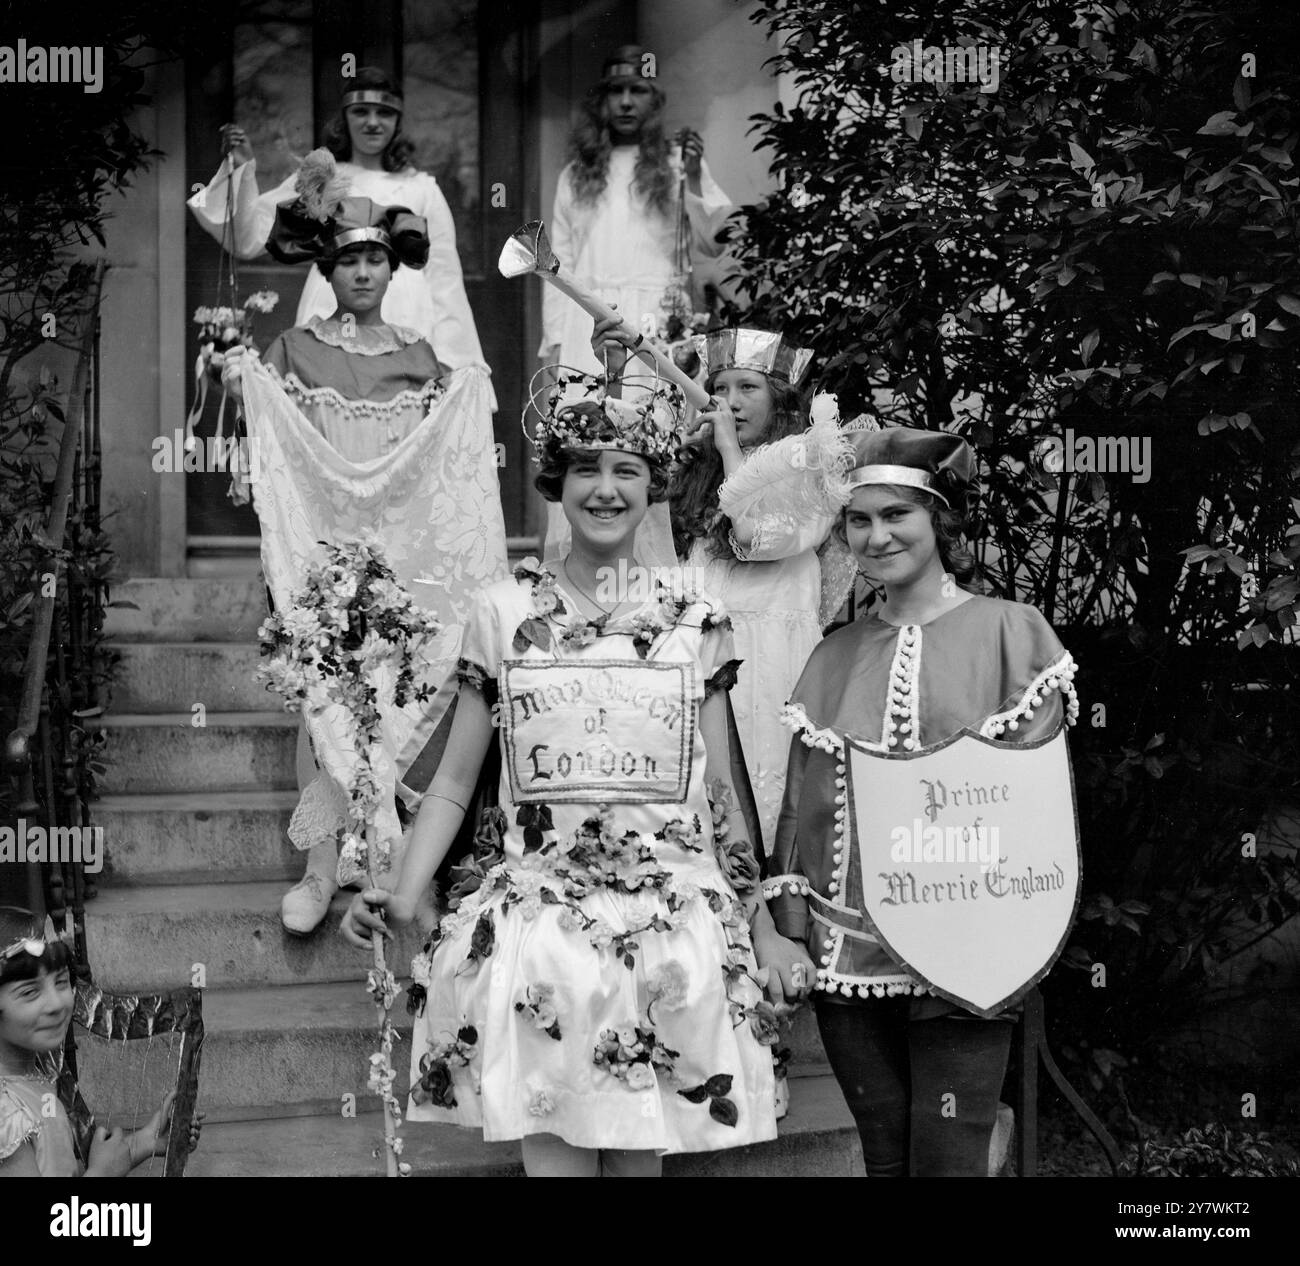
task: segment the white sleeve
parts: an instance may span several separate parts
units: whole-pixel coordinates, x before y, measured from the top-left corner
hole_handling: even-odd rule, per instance
[[[692,250],[703,257],[719,256],[724,248],[715,240],[716,234],[727,217],[737,209],[713,178],[706,162],[702,158],[700,176],[701,194],[697,196],[687,190],[685,194],[686,212],[692,228]]]
[[[422,274],[433,306],[433,326],[430,340],[439,359],[451,369],[472,365],[486,367],[474,319],[467,296],[456,241],[455,227],[450,208],[434,177],[423,172],[424,206],[421,212],[427,220],[430,245],[429,257]]]
[[[235,255],[244,260],[263,254],[273,224],[277,205],[295,197],[295,172],[268,193],[260,193],[256,176],[256,159],[234,169],[233,178],[225,162],[207,186],[193,195],[187,202],[196,219],[215,240],[224,245],[227,229],[228,199],[233,196],[234,210]]]
[[[819,547],[829,534],[838,509],[833,493],[847,444],[834,421],[822,419],[802,433],[754,448],[739,469],[725,479],[718,492],[719,508],[750,543],[740,547],[734,529],[731,538],[732,550],[741,561],[769,561],[793,556]]]
[[[818,549],[829,534],[835,520],[829,516],[800,517],[790,513],[772,513],[761,517],[745,515],[732,519],[734,531],[729,534],[732,551],[740,561],[753,562],[772,561],[796,556],[806,551]],[[734,530],[737,526],[745,531],[750,539],[749,547],[742,547],[736,539]]]
[[[550,243],[560,263],[562,272],[567,274],[572,270],[573,246],[570,210],[572,201],[571,165],[566,165],[558,178],[551,219],[547,227]],[[550,284],[543,284],[543,306],[542,337],[538,355],[544,355],[548,349],[562,344],[565,312],[570,301]]]

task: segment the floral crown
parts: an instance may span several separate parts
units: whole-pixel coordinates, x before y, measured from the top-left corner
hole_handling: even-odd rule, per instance
[[[540,466],[555,461],[562,452],[576,450],[615,450],[635,453],[653,464],[669,465],[682,445],[679,425],[684,399],[678,386],[659,378],[640,379],[628,374],[619,381],[636,392],[628,399],[610,396],[606,378],[562,367],[552,389],[530,391],[530,404],[540,416],[530,436],[524,411],[523,429],[535,448],[534,461]],[[586,397],[577,400],[568,388],[580,386]],[[653,384],[646,390],[640,383]]]

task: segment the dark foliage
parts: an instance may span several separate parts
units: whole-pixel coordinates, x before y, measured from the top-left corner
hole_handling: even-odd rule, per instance
[[[1294,636],[1300,591],[1300,429],[1295,420],[1300,303],[1297,57],[1300,29],[1287,7],[1229,0],[1132,4],[900,3],[891,0],[775,0],[754,15],[782,45],[776,62],[797,84],[798,104],[754,119],[783,191],[749,211],[737,249],[747,273],[747,319],[793,330],[817,349],[821,387],[839,392],[844,416],[863,408],[890,422],[962,431],[978,448],[984,493],[975,526],[979,560],[994,591],[1040,606],[1081,663],[1082,722],[1072,737],[1084,845],[1085,901],[1070,953],[1045,986],[1070,1037],[1105,1076],[1115,1046],[1130,1050],[1189,1015],[1220,987],[1223,963],[1298,913],[1295,849],[1276,842],[1299,798],[1300,730]],[[996,92],[977,83],[895,80],[896,49],[914,44],[999,50]],[[1094,444],[1111,442],[1111,470],[1053,469],[1043,443],[1068,431]]]

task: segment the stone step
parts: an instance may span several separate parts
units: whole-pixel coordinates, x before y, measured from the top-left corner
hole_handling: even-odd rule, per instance
[[[257,643],[179,642],[114,643],[107,647],[120,656],[111,698],[112,711],[124,714],[188,712],[194,703],[202,703],[209,713],[249,712],[279,710],[281,698],[254,677],[260,660]]]
[[[376,1048],[374,1007],[360,983],[351,981],[238,989],[206,989],[204,996],[205,1039],[201,1074],[202,1104],[211,1121],[252,1120],[305,1115],[327,1115],[340,1110],[345,1094],[362,1110],[379,1103],[365,1089],[368,1056]],[[815,1028],[797,1024],[791,1040],[793,1096],[801,1095],[806,1078],[828,1072]],[[394,1059],[398,1074],[398,1094],[403,1100],[407,1091],[412,1023],[401,995],[391,1013],[401,1038]],[[114,1078],[124,1091],[102,1090],[96,1108],[114,1117],[125,1109],[122,1096],[134,1104],[139,1078],[127,1075]],[[145,1054],[114,1056],[138,1064]]]
[[[114,583],[109,594],[112,603],[132,603],[135,609],[111,605],[106,614],[105,634],[108,639],[125,642],[156,642],[183,641],[256,643],[258,627],[267,614],[266,591],[260,575],[246,578],[176,579],[141,578]]]
[[[347,1119],[338,1114],[205,1125],[200,1146],[187,1165],[187,1176],[383,1176],[385,1162],[372,1154],[377,1145],[382,1149],[382,1117],[373,1111]],[[829,1075],[799,1079],[788,1116],[780,1124],[780,1137],[772,1142],[712,1153],[683,1154],[664,1158],[666,1176],[862,1176],[863,1170],[858,1136],[837,1086]],[[523,1177],[518,1142],[484,1144],[477,1131],[424,1123],[404,1123],[400,1131],[404,1144],[403,1157],[416,1176]]]
[[[324,922],[310,937],[291,936],[279,923],[279,905],[286,886],[275,882],[104,889],[86,908],[87,936],[94,979],[102,988],[119,992],[153,992],[195,982],[213,990],[253,986],[364,980],[369,960],[366,954],[345,943],[336,929],[352,893],[337,893]],[[412,925],[390,943],[388,959],[397,973],[404,975],[423,938]]]
[[[107,734],[106,769],[100,788],[106,794],[139,794],[238,789],[259,790],[288,790],[296,787],[295,755],[298,715],[284,712],[208,712],[204,714],[188,712],[112,715],[95,723]],[[201,715],[205,725],[192,724]]]
[[[170,885],[218,882],[295,881],[303,875],[304,856],[289,843],[285,832],[298,797],[297,790],[158,793],[102,797],[92,804],[93,823],[103,827],[106,859],[103,879],[112,885]]]

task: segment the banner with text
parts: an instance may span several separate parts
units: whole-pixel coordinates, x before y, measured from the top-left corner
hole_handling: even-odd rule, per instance
[[[502,663],[500,712],[507,770],[515,802],[684,802],[689,785],[696,726],[695,667],[687,663],[572,660],[553,663],[522,659]]]

